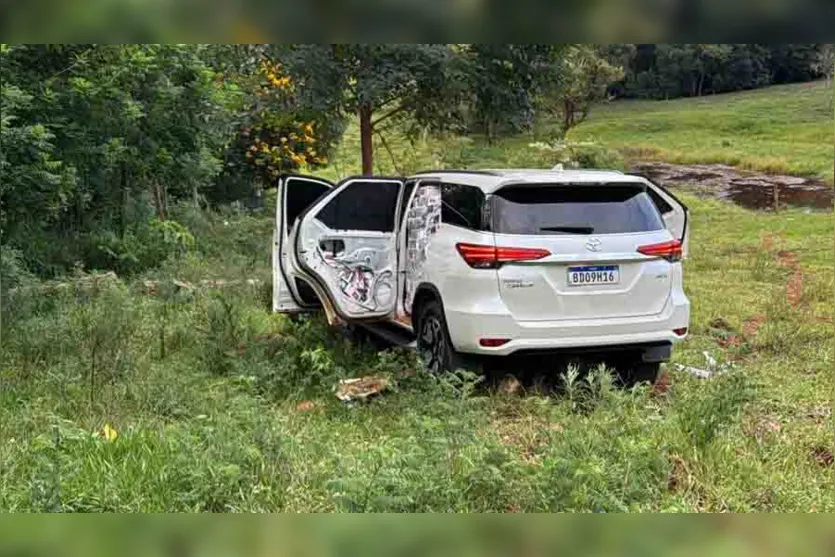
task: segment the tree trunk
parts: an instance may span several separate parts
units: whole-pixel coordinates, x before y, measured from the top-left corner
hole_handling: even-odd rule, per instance
[[[569,130],[573,127],[574,113],[574,106],[572,102],[568,99],[564,99],[563,104],[563,116],[562,135],[562,139],[565,139]]]
[[[158,183],[154,183],[149,186],[153,204],[157,214],[157,219],[165,222],[167,214],[167,204],[164,186]]]
[[[373,129],[371,121],[372,109],[370,105],[360,105],[358,112],[360,123],[361,148],[362,162],[362,174],[365,176],[371,176],[373,173],[373,148],[372,139]]]
[[[127,225],[127,206],[126,208],[128,195],[127,186],[127,173],[125,165],[123,161],[120,165],[120,186],[121,190],[120,201],[120,212],[119,219],[120,237],[124,239]]]

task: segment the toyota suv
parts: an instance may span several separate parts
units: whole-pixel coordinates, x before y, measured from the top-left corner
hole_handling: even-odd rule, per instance
[[[636,379],[653,380],[674,343],[686,338],[690,306],[682,286],[682,260],[688,249],[688,209],[665,188],[643,177],[613,171],[555,170],[495,170],[427,171],[407,178],[351,177],[336,184],[312,176],[286,175],[279,178],[273,254],[273,309],[278,312],[299,312],[323,308],[329,322],[360,326],[416,346],[429,370],[465,368],[483,357],[560,352],[615,352],[626,360]]]

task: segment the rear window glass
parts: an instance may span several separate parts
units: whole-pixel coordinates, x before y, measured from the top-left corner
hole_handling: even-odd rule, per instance
[[[494,230],[499,233],[541,235],[580,234],[606,234],[643,232],[663,229],[664,225],[658,210],[642,185],[634,184],[578,185],[562,185],[512,186],[500,190],[493,195],[493,220]]]

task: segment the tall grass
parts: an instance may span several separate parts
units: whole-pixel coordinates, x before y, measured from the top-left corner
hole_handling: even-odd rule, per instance
[[[468,372],[435,376],[423,372],[411,353],[356,346],[316,315],[292,321],[270,312],[261,288],[243,282],[219,288],[176,286],[174,270],[222,279],[237,269],[215,265],[225,248],[198,253],[158,271],[155,295],[148,294],[146,276],[127,283],[118,280],[84,281],[45,297],[37,289],[21,290],[6,303],[0,376],[0,508],[5,510],[128,511],[485,511],[832,510],[832,471],[813,456],[831,448],[831,396],[832,330],[811,317],[831,316],[831,255],[815,247],[830,231],[831,217],[788,212],[780,218],[689,198],[694,208],[694,254],[687,264],[688,290],[694,301],[693,337],[675,353],[675,361],[700,366],[702,349],[736,363],[733,371],[706,381],[670,369],[670,389],[619,388],[604,368],[584,376],[564,369],[556,391],[527,384],[521,395],[505,394],[490,376],[486,381]],[[745,247],[758,244],[763,229],[779,237],[772,250],[795,250],[811,287],[797,307],[777,301],[787,273]],[[339,378],[370,374],[390,376],[393,388],[365,404],[345,406],[331,392]],[[720,348],[707,324],[719,314],[738,332],[747,317],[760,312],[767,316],[759,331],[741,345]],[[234,237],[238,230],[262,229],[247,216],[205,216],[208,225]],[[253,251],[228,254],[231,261],[260,261],[251,272],[267,272],[253,242]],[[210,241],[242,249],[231,238]]]
[[[0,359],[0,511],[835,511],[833,468],[833,291],[832,214],[789,209],[778,214],[755,213],[725,203],[682,194],[692,211],[691,257],[685,263],[685,287],[692,302],[691,337],[676,349],[661,385],[622,388],[605,368],[582,374],[572,367],[529,370],[540,377],[512,395],[499,387],[497,377],[482,378],[465,371],[437,376],[424,372],[412,353],[356,344],[315,314],[294,320],[269,312],[271,206],[253,214],[225,210],[216,214],[178,206],[171,214],[196,237],[193,250],[127,281],[100,275],[70,276],[63,284],[40,283],[20,272],[11,255],[2,272],[16,284],[3,283]],[[530,148],[531,138],[514,138],[492,146],[474,140],[422,138],[389,142],[399,166],[545,166],[553,163],[554,150]],[[647,105],[624,105],[593,117],[578,133],[599,124],[612,131],[607,140],[636,138],[636,122],[648,122],[640,137],[650,143],[663,136],[648,128],[676,122],[677,110],[660,117]],[[391,388],[368,402],[345,405],[333,397],[333,388],[342,377],[386,375]],[[704,367],[704,352],[732,367],[706,381],[677,370],[676,364]],[[701,115],[723,107],[726,101],[719,97],[680,105]],[[760,129],[736,130],[740,145],[755,145],[771,124],[767,118]],[[750,93],[752,106],[733,113],[741,118],[770,98],[768,90]],[[345,176],[357,162],[346,155],[329,171]],[[816,147],[797,158],[818,169]],[[681,137],[699,134],[697,125],[673,129]],[[387,156],[378,149],[378,164],[388,173]]]

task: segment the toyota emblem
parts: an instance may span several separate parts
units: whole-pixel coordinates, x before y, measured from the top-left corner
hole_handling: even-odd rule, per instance
[[[594,238],[591,238],[587,241],[586,246],[589,251],[596,251],[594,252],[600,251],[601,241],[597,238],[592,237]]]

